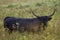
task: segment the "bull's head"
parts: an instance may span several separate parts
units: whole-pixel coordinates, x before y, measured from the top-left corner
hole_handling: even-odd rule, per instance
[[[32,11],[33,15],[37,17],[38,19],[46,22],[51,20],[53,15],[54,15],[56,10],[55,8],[51,15],[45,16],[38,16],[35,14],[36,13]]]

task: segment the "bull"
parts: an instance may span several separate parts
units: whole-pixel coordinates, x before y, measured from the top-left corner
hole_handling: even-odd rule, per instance
[[[31,31],[36,32],[34,31],[39,31],[42,26],[44,31],[46,26],[47,27],[48,20],[49,22],[52,18],[52,17],[54,14],[56,10],[55,8],[53,12],[51,15],[47,16],[38,16],[34,14],[36,13],[32,11],[33,15],[37,17],[35,18],[30,18],[32,19],[28,18],[17,18],[17,20],[19,24],[18,30],[21,31],[26,31],[30,32]]]
[[[10,29],[9,30],[10,34],[13,30],[19,30],[20,32],[25,31],[29,31],[27,32],[34,31],[32,32],[39,31],[42,26],[44,31],[46,26],[47,27],[48,20],[49,22],[52,18],[52,17],[54,14],[56,10],[55,8],[53,12],[51,15],[47,16],[38,16],[34,14],[36,13],[32,11],[33,15],[37,17],[35,18],[21,18],[9,17],[5,17],[4,22],[4,28]],[[18,25],[18,29],[17,27]],[[16,24],[17,23],[19,24]],[[13,28],[13,26],[14,26],[14,27]]]

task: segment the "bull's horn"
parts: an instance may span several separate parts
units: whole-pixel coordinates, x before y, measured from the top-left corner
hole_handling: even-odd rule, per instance
[[[35,12],[31,9],[30,10],[34,16],[38,17],[40,16],[37,16]]]
[[[55,8],[53,12],[50,16],[49,14],[50,17],[54,15],[56,10]]]

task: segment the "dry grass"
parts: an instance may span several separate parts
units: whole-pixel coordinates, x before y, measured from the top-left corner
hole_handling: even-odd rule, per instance
[[[19,4],[19,2],[18,1],[20,1],[20,0],[17,1],[17,0],[16,0],[16,3],[13,0],[11,4],[11,1],[9,0],[9,2],[6,1],[5,0],[0,0],[0,3],[1,5],[0,5],[0,40],[60,40],[60,18],[59,17],[60,17],[60,6],[58,5],[58,6],[56,6],[57,11],[56,12],[51,21],[48,23],[48,26],[45,31],[43,31],[41,30],[38,35],[38,33],[35,33],[33,34],[33,33],[30,33],[28,34],[28,32],[20,33],[18,31],[12,33],[10,36],[7,31],[4,31],[4,27],[3,27],[3,21],[6,16],[14,16],[14,17],[19,17],[19,18],[34,18],[35,16],[33,14],[29,12],[31,7],[32,10],[35,10],[36,13],[36,15],[39,15],[39,16],[49,15],[50,13],[52,13],[55,4],[53,1],[50,1],[51,2],[47,1],[48,2],[48,4],[45,2],[44,1],[41,1],[41,5],[40,4],[38,6],[36,6],[37,5],[38,1],[40,1],[40,0],[37,0],[37,1],[35,0],[34,3],[32,3],[32,5],[31,5],[31,1],[30,0],[28,0],[28,2],[26,3],[25,4],[23,3],[22,4]],[[56,3],[59,4],[59,0],[56,0]],[[23,1],[20,2],[27,2],[23,0]],[[13,5],[12,3],[14,3]],[[6,2],[4,3],[4,2]],[[30,2],[28,3],[28,2]],[[5,4],[6,3],[6,5]],[[50,4],[50,3],[52,3]],[[17,3],[18,2],[18,3]],[[43,2],[43,3],[42,3]],[[8,4],[7,4],[8,3]],[[23,4],[24,4],[24,5]],[[40,5],[40,6],[39,6]],[[53,5],[53,6],[52,6]]]

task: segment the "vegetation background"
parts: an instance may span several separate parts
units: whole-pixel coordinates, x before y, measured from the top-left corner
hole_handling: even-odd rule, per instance
[[[60,0],[0,0],[0,40],[60,40]],[[18,17],[21,18],[34,18],[35,16],[30,12],[30,8],[36,12],[36,15],[41,16],[43,16],[51,14],[53,11],[55,4],[57,4],[57,6],[55,7],[57,10],[54,15],[51,21],[49,21],[48,26],[45,31],[40,31],[38,35],[38,33],[31,34],[33,33],[28,34],[27,32],[21,33],[17,32],[19,31],[15,32],[14,32],[10,35],[9,36],[8,32],[4,31],[4,27],[3,24],[4,26],[3,21],[6,16]]]

